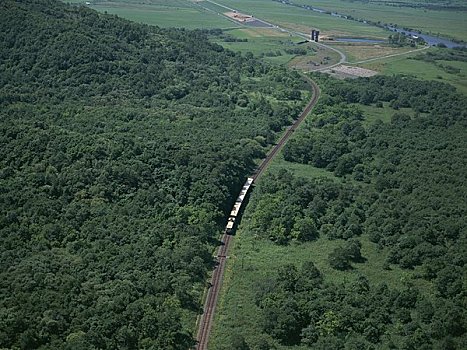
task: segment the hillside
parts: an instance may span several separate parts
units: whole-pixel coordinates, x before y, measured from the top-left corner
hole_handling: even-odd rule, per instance
[[[303,84],[299,76],[279,67],[272,68],[253,59],[251,55],[239,55],[207,41],[205,32],[158,28],[136,24],[82,7],[76,7],[50,0],[6,1],[0,3],[0,200],[0,348],[43,349],[185,349],[193,344],[193,323],[201,308],[200,302],[206,276],[213,263],[211,252],[225,219],[225,215],[244,179],[275,138],[275,133],[297,116],[302,106]]]

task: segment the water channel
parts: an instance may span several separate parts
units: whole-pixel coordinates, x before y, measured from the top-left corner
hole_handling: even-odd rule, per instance
[[[413,31],[406,30],[394,27],[388,26],[386,28],[394,32],[402,33],[408,36],[416,36],[423,39],[428,45],[433,46],[434,46],[442,44],[446,46],[447,48],[462,47],[467,47],[467,45],[465,44],[456,43],[456,42],[443,38],[433,36],[426,34]]]

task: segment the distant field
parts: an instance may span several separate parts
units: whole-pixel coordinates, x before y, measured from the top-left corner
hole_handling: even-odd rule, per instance
[[[92,3],[89,7],[99,11],[117,15],[133,21],[163,27],[182,27],[191,29],[200,28],[227,28],[236,26],[236,24],[224,17],[204,9],[193,2],[185,0],[161,0],[141,2],[130,0],[123,0],[121,1],[108,1]],[[73,1],[77,3],[84,3],[84,1]]]
[[[325,68],[335,64],[339,61],[340,57],[336,52],[322,47],[318,47],[315,55],[311,56],[296,56],[288,63],[289,67],[297,69],[308,72],[313,70]]]
[[[310,29],[315,28],[320,29],[322,35],[343,36],[358,36],[372,38],[387,38],[389,32],[379,28],[366,25],[365,24],[334,17],[328,15],[284,5],[281,3],[270,0],[218,0],[217,3],[225,5],[256,16],[282,26],[307,33]]]
[[[467,41],[467,11],[432,10],[415,8],[382,5],[382,1],[373,1],[366,3],[358,1],[338,0],[295,0],[294,3],[305,4],[363,19],[386,23],[395,23],[402,27],[409,27],[433,34],[452,38]],[[219,14],[225,12],[223,8],[207,1],[175,0],[115,0],[113,1],[91,1],[91,7],[101,11],[106,11],[139,22],[162,26],[173,26],[191,28],[225,28],[235,24]],[[235,8],[292,29],[307,32],[312,28],[320,29],[323,36],[352,36],[372,38],[387,38],[389,32],[379,28],[361,23],[286,5],[276,1],[268,0],[220,0],[216,3]],[[86,4],[81,0],[69,0],[64,2]],[[450,1],[451,6],[455,6],[463,3],[458,1]]]
[[[411,75],[418,78],[426,80],[434,80],[451,84],[455,86],[462,93],[467,94],[467,62],[438,61],[438,63],[460,69],[460,73],[449,73],[445,70],[431,63],[423,61],[410,59],[410,55],[389,58],[375,61],[360,65],[360,66],[378,71],[384,74],[402,74]]]
[[[258,56],[265,53],[272,53],[281,52],[281,55],[277,57],[267,57],[270,58],[282,58],[282,60],[286,62],[294,56],[285,54],[283,50],[294,47],[294,44],[301,40],[297,37],[292,37],[286,34],[273,29],[255,28],[247,28],[243,27],[238,29],[234,29],[226,31],[226,34],[239,39],[247,39],[247,42],[235,42],[215,41],[219,44],[234,51],[247,52],[251,52],[255,55]]]
[[[414,49],[410,47],[393,47],[386,45],[362,44],[350,43],[329,43],[329,44],[345,53],[347,58],[347,62],[351,63],[378,57],[396,54],[405,53]]]
[[[314,7],[336,12],[354,17],[376,22],[391,23],[397,24],[401,27],[407,27],[420,30],[427,33],[437,34],[459,40],[467,41],[467,11],[449,10],[435,10],[420,8],[413,8],[404,6],[400,7],[384,5],[382,0],[377,2],[373,1],[369,2],[341,0],[294,0],[293,3],[311,5]],[[462,5],[467,9],[465,1],[451,1],[450,6]],[[421,2],[419,1],[406,1],[405,3]],[[395,3],[395,1],[384,1],[387,3]],[[271,0],[258,0],[261,1],[273,1]]]
[[[320,63],[325,57],[330,57],[332,62],[337,59],[333,53],[318,51],[317,55],[311,52],[307,57],[284,53],[286,49],[291,47],[301,39],[275,30],[245,27],[231,21],[219,14],[223,12],[224,8],[207,1],[165,0],[138,1],[134,0],[92,2],[91,7],[102,12],[112,13],[131,20],[164,27],[207,28],[238,28],[228,31],[233,37],[248,38],[247,42],[217,42],[225,47],[236,51],[245,52],[249,51],[258,56],[263,55],[267,61],[280,64],[288,64],[293,67],[305,70],[310,62]],[[219,4],[234,8],[288,28],[308,33],[311,28],[320,28],[322,36],[352,36],[372,38],[386,38],[390,32],[364,24],[290,6],[271,0],[217,0]],[[406,7],[401,8],[372,3],[352,2],[341,0],[325,1],[295,0],[294,3],[302,3],[346,13],[352,10],[352,16],[395,23],[423,29],[423,25],[429,24],[431,29],[442,28],[452,34],[457,31],[456,38],[467,39],[467,23],[464,12],[423,10]],[[441,63],[461,70],[459,73],[450,73],[445,69],[430,63],[408,59],[410,55],[404,56],[392,57],[361,64],[362,68],[369,68],[385,74],[408,74],[423,79],[431,79],[450,83],[467,94],[467,62],[447,62]],[[407,51],[409,48],[394,48],[377,45],[354,45],[332,43],[346,54],[349,63]],[[84,1],[70,0],[69,2],[84,4]]]
[[[306,62],[313,61],[319,63],[324,60],[329,65],[335,63],[339,60],[339,56],[333,51],[319,47],[313,43],[296,45],[304,39],[274,29],[242,27],[238,29],[231,29],[224,32],[228,35],[240,39],[247,39],[247,42],[227,42],[221,39],[214,39],[213,41],[229,49],[245,53],[250,52],[257,56],[263,57],[266,61],[277,64],[287,64],[291,67],[303,70],[310,70],[305,67]],[[305,49],[307,53],[305,56],[286,52],[288,50],[298,49],[296,48]]]

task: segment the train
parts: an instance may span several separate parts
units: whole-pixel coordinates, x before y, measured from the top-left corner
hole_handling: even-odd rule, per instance
[[[231,211],[226,225],[225,232],[230,234],[234,231],[235,223],[236,225],[236,220],[239,214],[243,204],[244,200],[247,195],[249,190],[253,183],[254,179],[255,178],[249,177],[244,184],[237,198]]]

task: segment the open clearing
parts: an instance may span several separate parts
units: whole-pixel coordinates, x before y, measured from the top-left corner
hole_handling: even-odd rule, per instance
[[[449,73],[437,65],[423,61],[412,59],[410,57],[415,55],[418,53],[394,57],[373,61],[364,64],[360,64],[359,66],[377,71],[383,74],[389,75],[392,74],[403,74],[426,80],[435,80],[441,82],[445,82],[455,86],[462,93],[467,94],[467,62],[439,61],[439,63],[460,69],[460,73]]]
[[[339,62],[340,56],[335,52],[324,48],[320,46],[316,48],[316,54],[311,56],[310,55],[304,56],[297,56],[292,59],[288,64],[289,67],[297,69],[303,71],[307,72],[312,71],[321,70],[334,65]]]
[[[160,0],[147,3],[141,3],[134,1],[109,1],[99,2],[88,6],[99,11],[117,15],[137,22],[164,27],[182,27],[191,29],[200,28],[229,28],[236,24],[223,16],[210,12],[197,4],[189,1],[181,0],[168,1],[166,0]]]
[[[283,64],[289,62],[295,55],[286,53],[285,50],[296,47],[296,45],[301,39],[297,37],[290,36],[288,33],[284,33],[273,29],[261,28],[244,28],[228,30],[225,33],[235,38],[248,40],[245,42],[229,42],[215,39],[215,42],[229,49],[245,53],[250,52],[257,56],[264,56],[265,59],[270,62]]]
[[[342,79],[347,78],[370,77],[375,75],[379,73],[378,72],[373,70],[361,68],[359,67],[355,67],[344,65],[340,65],[328,70],[324,70],[323,72]]]
[[[351,63],[364,60],[385,56],[395,54],[405,53],[414,49],[410,47],[392,47],[387,45],[381,44],[371,44],[349,43],[338,43],[330,41],[331,42],[326,43],[340,50],[346,54],[347,58],[347,62]]]
[[[389,32],[379,28],[352,21],[330,16],[325,14],[309,11],[285,5],[281,3],[269,0],[218,0],[217,3],[224,5],[284,27],[308,33],[310,29],[315,28],[320,30],[322,35],[349,36],[362,36],[370,38],[381,39],[387,38]]]
[[[331,2],[323,0],[295,0],[294,3],[312,5],[316,7],[376,22],[395,23],[402,27],[414,28],[430,34],[446,36],[454,39],[467,41],[467,24],[465,11],[430,10],[405,7],[386,6],[374,3],[364,3],[335,0]],[[191,28],[227,28],[233,23],[221,14],[227,11],[222,7],[207,1],[173,0],[154,0],[148,1],[122,0],[120,1],[91,1],[90,7],[102,12],[112,13],[139,22],[162,26],[171,26]],[[323,35],[338,36],[355,36],[371,38],[387,38],[389,32],[379,28],[354,21],[331,16],[327,14],[315,12],[294,7],[270,0],[218,0],[217,3],[238,9],[245,12],[290,28],[307,32],[311,28],[321,29]],[[84,0],[67,0],[66,2],[85,4]]]
[[[100,11],[115,14],[135,21],[164,27],[207,28],[236,29],[228,31],[233,37],[248,38],[248,42],[224,42],[220,40],[214,40],[228,49],[243,52],[251,52],[258,56],[264,56],[265,60],[278,64],[287,64],[291,67],[306,71],[322,69],[339,61],[338,55],[330,50],[317,50],[305,56],[286,53],[286,49],[294,47],[302,39],[280,31],[264,28],[247,27],[236,21],[229,19],[221,13],[229,11],[224,7],[208,1],[170,0],[154,0],[142,3],[136,0],[123,0],[121,1],[105,1],[91,4],[90,7]],[[368,25],[286,5],[270,0],[218,0],[219,4],[234,8],[284,27],[306,33],[312,28],[320,28],[322,38],[328,36],[349,36],[386,39],[390,32]],[[450,83],[467,94],[467,62],[448,62],[444,64],[460,69],[459,73],[453,74],[433,64],[421,61],[410,60],[409,57],[418,53],[392,57],[383,57],[413,50],[412,48],[394,48],[379,44],[371,45],[367,44],[341,43],[328,43],[345,53],[349,63],[357,63],[365,60],[378,58],[377,60],[357,64],[363,68],[367,68],[385,74],[407,74],[423,79],[431,79]],[[381,9],[388,11],[385,16],[395,11],[399,13],[415,10],[408,8],[400,8],[371,4],[348,3],[337,0],[332,3],[347,9],[353,8],[357,10],[369,6],[373,8]],[[434,16],[441,20],[445,18],[436,11],[430,11],[428,15],[422,18],[411,18],[417,21],[427,21]],[[452,19],[443,22],[446,28],[454,27],[459,14],[450,11]],[[455,27],[467,33],[467,21]],[[323,1],[313,2],[313,6],[326,8]],[[68,0],[71,2],[84,4],[84,1]],[[384,15],[378,12],[378,16]]]
[[[291,38],[289,33],[279,31],[275,29],[267,28],[244,28],[240,29],[235,29],[228,32],[238,38],[272,38],[270,37],[276,38],[280,37],[281,38]]]
[[[303,39],[275,29],[265,28],[244,28],[227,30],[225,33],[235,38],[248,40],[245,42],[233,42],[216,39],[214,41],[219,44],[234,51],[246,52],[250,52],[257,56],[263,57],[266,61],[277,64],[287,64],[291,67],[304,71],[308,71],[332,65],[339,61],[339,55],[335,52],[312,43],[306,43],[299,45],[298,43],[303,42]],[[308,52],[305,56],[293,53],[290,51],[299,48]]]

